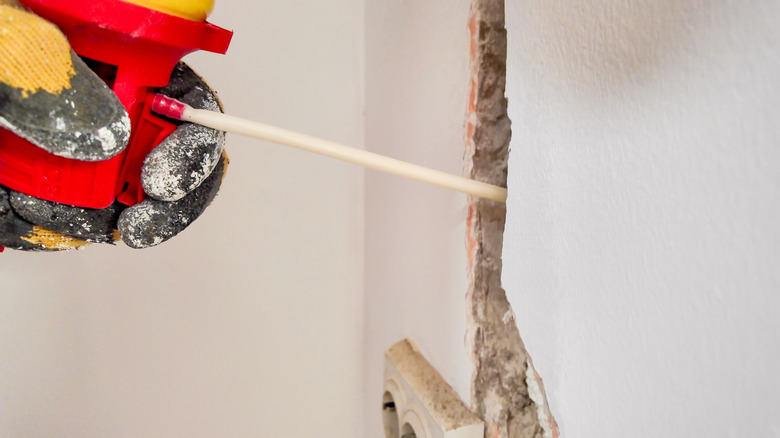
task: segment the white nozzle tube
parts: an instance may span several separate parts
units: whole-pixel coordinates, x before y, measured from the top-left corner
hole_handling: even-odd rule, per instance
[[[152,110],[166,116],[198,124],[220,130],[263,140],[327,156],[373,169],[400,176],[500,202],[506,202],[507,192],[505,188],[431,169],[374,153],[276,127],[212,111],[196,109],[162,95],[157,95],[152,106]]]

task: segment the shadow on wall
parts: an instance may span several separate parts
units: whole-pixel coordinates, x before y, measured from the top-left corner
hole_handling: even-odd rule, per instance
[[[521,49],[529,57],[527,61],[533,63],[550,76],[554,85],[576,88],[580,91],[593,91],[595,97],[601,96],[604,90],[603,84],[608,83],[611,91],[653,79],[654,71],[670,60],[690,42],[695,23],[710,14],[705,13],[717,2],[705,0],[659,0],[640,2],[626,0],[605,2],[598,0],[575,2],[559,0],[530,0],[520,10],[523,33],[532,37],[520,39],[522,47],[509,50]]]

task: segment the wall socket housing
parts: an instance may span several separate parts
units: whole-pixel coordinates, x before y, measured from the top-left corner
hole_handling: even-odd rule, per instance
[[[484,433],[484,424],[460,399],[454,390],[420,353],[410,341],[405,339],[391,346],[385,353],[385,389],[382,401],[383,419],[386,438],[482,438]]]

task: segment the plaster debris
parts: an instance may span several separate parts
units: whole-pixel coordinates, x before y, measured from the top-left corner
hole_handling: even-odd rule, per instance
[[[538,375],[529,381],[529,373],[535,373],[529,366],[528,356],[514,320],[514,316],[501,283],[503,237],[506,214],[506,204],[471,197],[467,222],[467,245],[469,261],[469,291],[467,297],[468,321],[468,340],[475,369],[472,384],[472,406],[486,423],[485,438],[553,438],[557,436],[557,429],[547,406]],[[472,0],[472,14],[470,22],[472,67],[472,87],[467,117],[467,133],[466,170],[471,178],[505,187],[507,180],[507,168],[511,127],[507,112],[507,100],[504,93],[506,78],[506,31],[504,25],[504,0]]]
[[[533,367],[532,363],[529,359],[527,363],[526,382],[528,389],[529,396],[537,408],[537,413],[543,432],[543,438],[552,438],[557,435],[557,428],[547,407],[547,403],[541,379]]]
[[[514,316],[513,312],[510,308],[504,315],[501,321],[505,324],[509,324],[513,322],[514,320]]]

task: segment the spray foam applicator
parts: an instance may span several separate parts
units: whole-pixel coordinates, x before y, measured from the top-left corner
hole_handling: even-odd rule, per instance
[[[279,144],[327,156],[373,169],[385,172],[496,201],[505,202],[508,195],[505,188],[454,175],[362,150],[265,124],[211,111],[196,109],[176,100],[157,93],[152,102],[151,110],[161,115],[178,120],[199,124],[219,130],[230,132]]]

